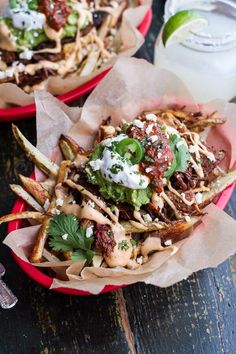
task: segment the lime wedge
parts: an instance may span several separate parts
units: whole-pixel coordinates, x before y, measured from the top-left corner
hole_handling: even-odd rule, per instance
[[[165,47],[166,47],[172,44],[181,42],[188,37],[191,32],[200,32],[203,28],[207,27],[208,23],[207,19],[197,12],[190,10],[184,10],[178,12],[169,19],[164,26],[162,34],[162,40]]]

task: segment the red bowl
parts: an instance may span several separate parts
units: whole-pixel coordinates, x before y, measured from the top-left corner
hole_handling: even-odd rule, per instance
[[[20,120],[24,119],[29,118],[35,115],[36,110],[35,103],[30,105],[13,107],[11,108],[0,108],[0,122],[6,122]],[[65,103],[69,103],[79,98],[88,93],[95,88],[97,84],[101,81],[110,70],[108,69],[86,83],[62,95],[57,96],[57,98]],[[138,29],[143,36],[145,37],[150,27],[152,19],[152,9],[150,8],[147,12],[142,22],[138,27]]]
[[[12,252],[13,257],[22,270],[32,279],[46,288],[50,288],[50,287],[54,279],[46,275],[38,268],[20,259],[17,255]],[[226,206],[233,192],[235,183],[226,188],[220,195],[216,203],[219,208],[223,210]],[[64,287],[60,287],[62,288],[51,289],[55,291],[66,294],[74,295],[87,296],[92,294],[85,291],[76,290]],[[24,211],[26,208],[26,203],[21,199],[17,199],[13,207],[12,212],[13,213]],[[9,233],[20,228],[23,220],[15,220],[8,223],[8,233]],[[106,285],[100,293],[106,293],[125,286],[125,285],[120,286]],[[34,174],[32,174],[30,178],[34,178]]]

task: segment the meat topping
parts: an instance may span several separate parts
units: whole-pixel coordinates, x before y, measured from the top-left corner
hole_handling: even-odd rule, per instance
[[[113,235],[111,229],[109,225],[97,224],[95,231],[95,247],[100,250],[108,256],[113,250],[116,244],[115,239],[114,241]]]
[[[53,2],[50,0],[40,0],[39,3],[39,7],[40,11],[44,13],[47,19],[47,23],[49,27],[53,28],[54,30],[59,31],[66,23],[68,18],[72,11],[70,7],[67,5],[67,1],[63,0],[54,0]]]

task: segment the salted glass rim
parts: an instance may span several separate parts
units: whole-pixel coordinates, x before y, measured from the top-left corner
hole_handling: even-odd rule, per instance
[[[191,32],[191,37],[187,39],[183,42],[181,44],[196,50],[210,51],[214,51],[225,50],[230,49],[236,46],[236,31],[234,32],[228,32],[217,36],[211,35],[207,33],[203,33]],[[192,0],[191,2],[186,0],[167,0],[165,7],[165,11],[164,20],[165,22],[178,11],[186,9],[192,9],[210,11],[214,9],[214,3],[220,3],[226,6],[231,7],[235,12],[236,17],[236,2],[231,0],[204,0],[206,1]]]

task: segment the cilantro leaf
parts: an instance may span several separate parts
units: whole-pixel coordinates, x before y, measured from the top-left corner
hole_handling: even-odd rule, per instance
[[[172,163],[169,168],[165,171],[164,177],[169,178],[176,172],[183,172],[187,169],[189,160],[190,160],[190,155],[186,146],[183,142],[183,139],[179,137],[175,134],[172,134],[169,139],[170,145],[174,155],[174,158]]]
[[[49,245],[52,249],[56,251],[62,252],[73,251],[72,260],[85,259],[87,265],[91,264],[94,253],[91,249],[94,240],[94,236],[86,237],[86,228],[80,225],[79,219],[75,216],[71,214],[68,215],[62,214],[53,217],[50,221],[49,226],[47,230],[47,234],[49,235]]]

